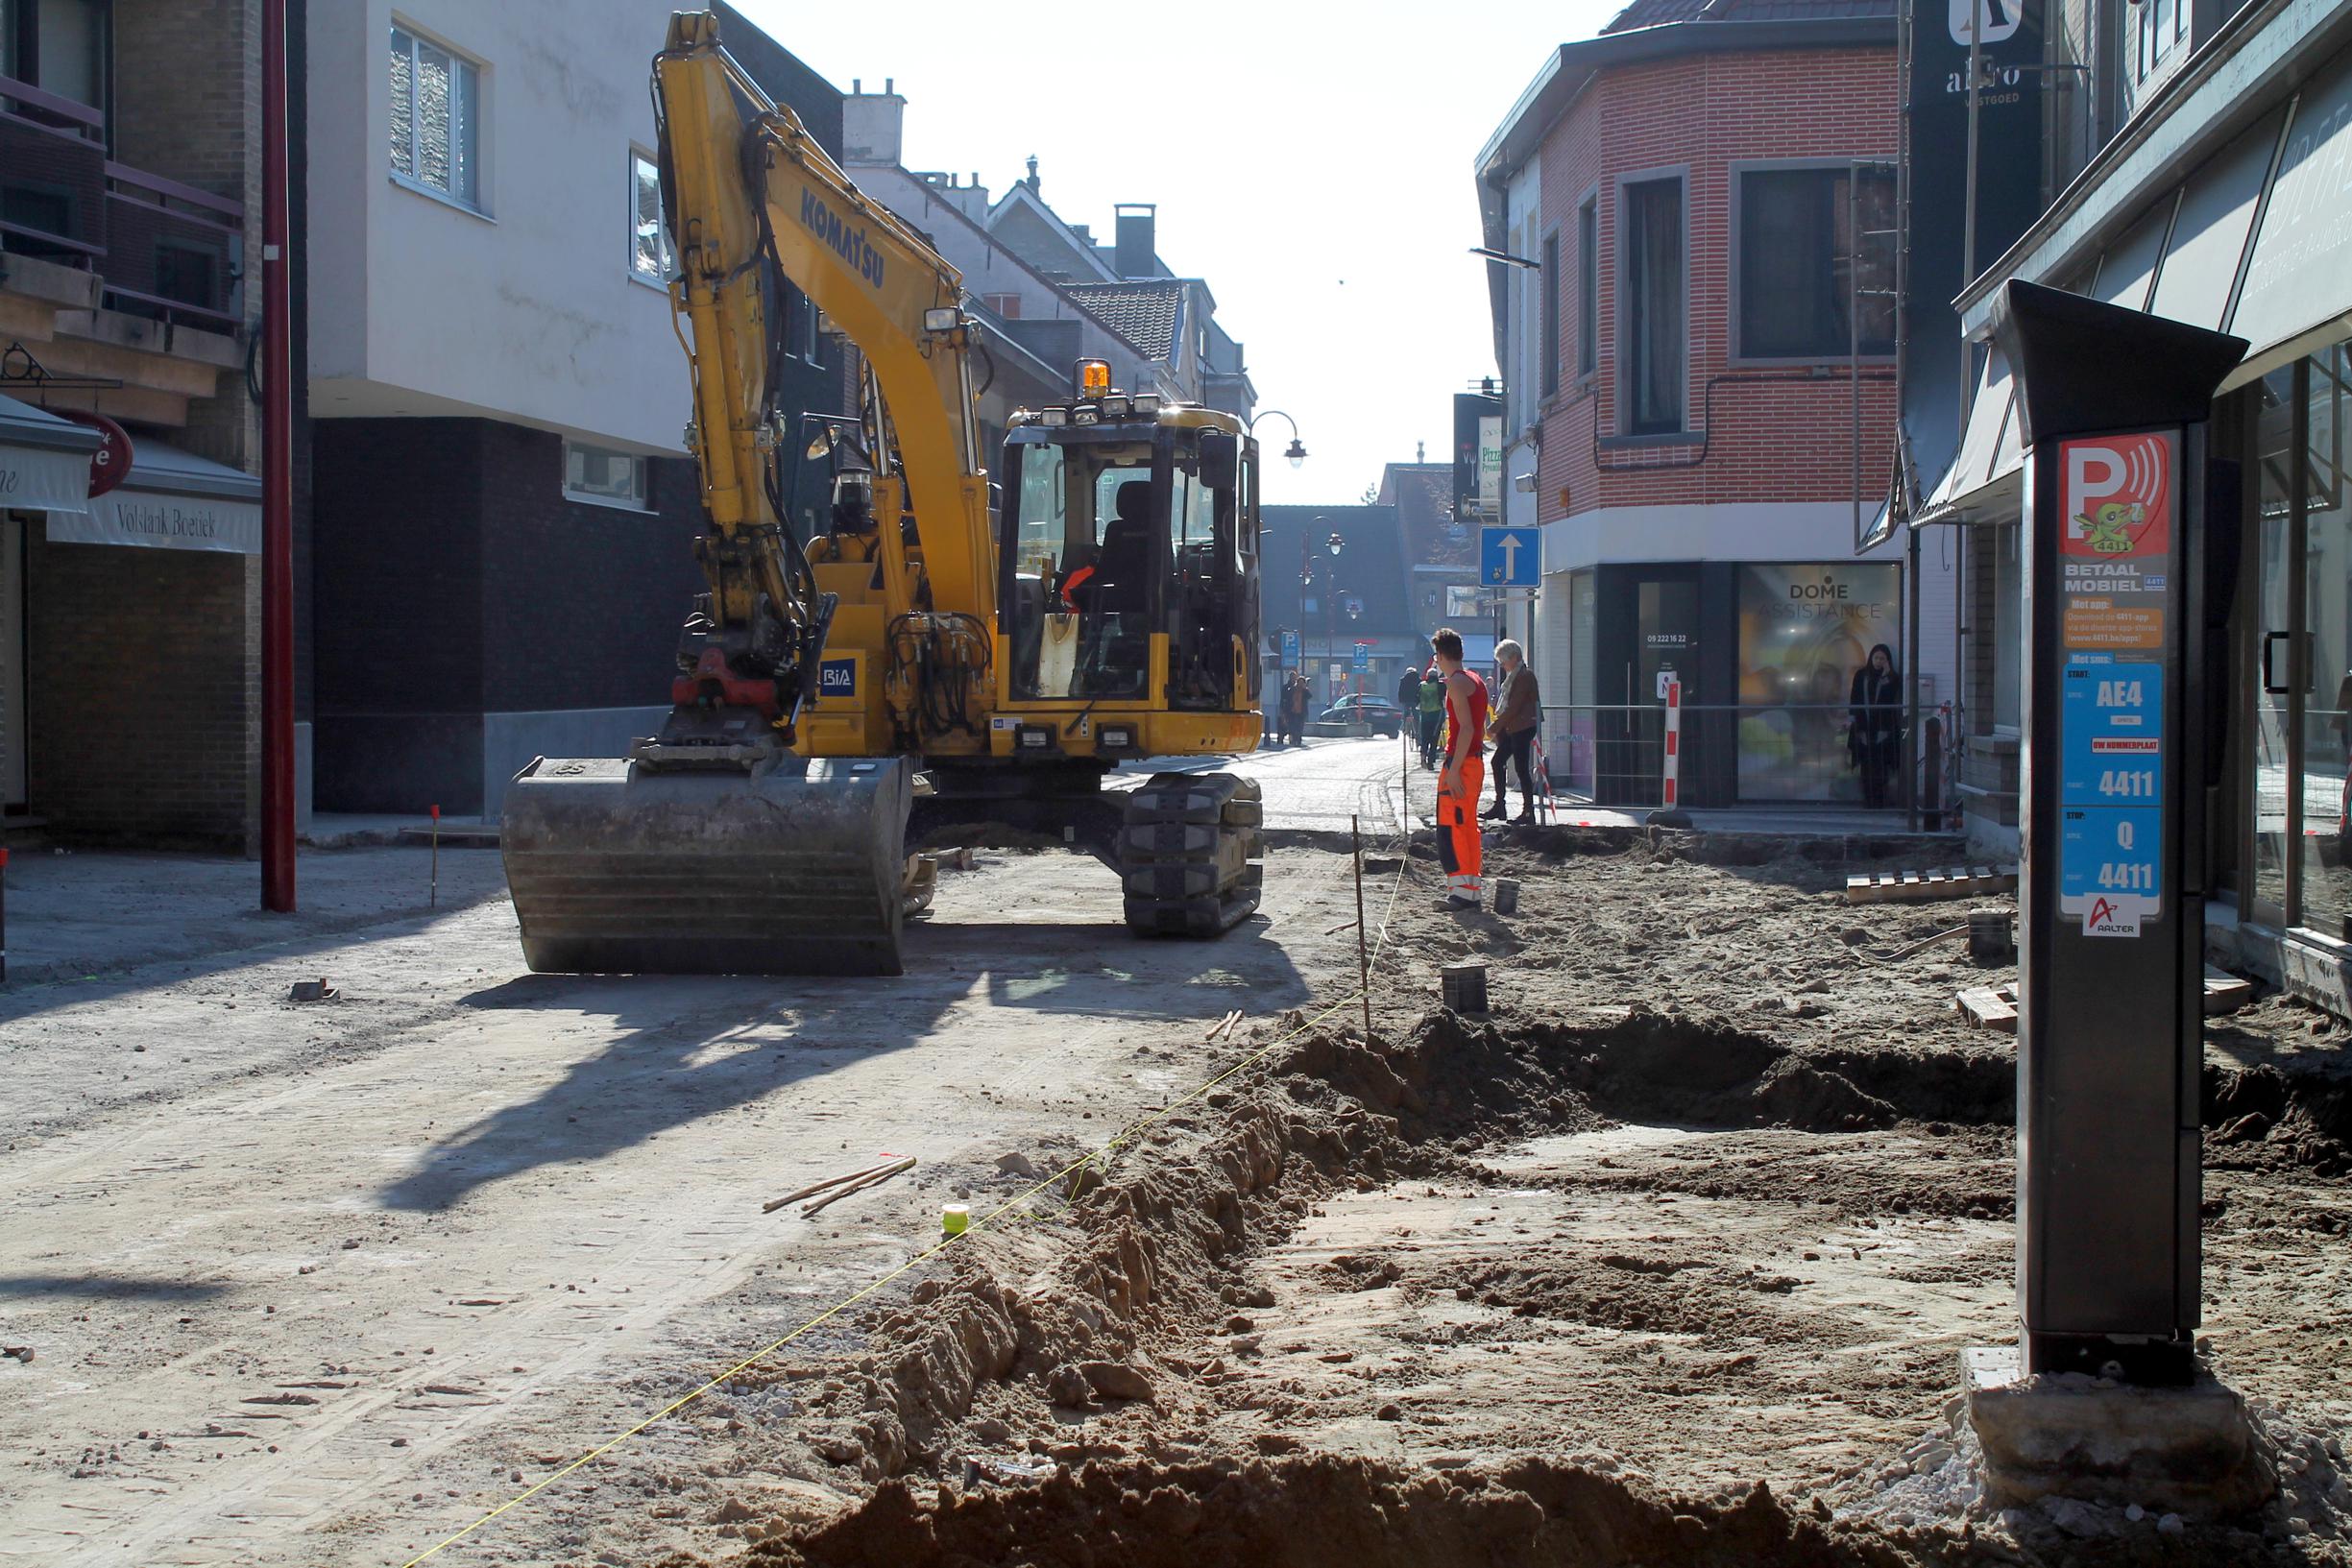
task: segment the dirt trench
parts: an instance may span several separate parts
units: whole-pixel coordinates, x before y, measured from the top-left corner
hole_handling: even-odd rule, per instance
[[[2302,1496],[2303,1525],[2078,1537],[2048,1522],[1873,1504],[1890,1458],[1925,1452],[1949,1417],[1953,1357],[1973,1312],[2006,1298],[2011,1073],[2003,1058],[1862,1047],[1806,1052],[1721,1019],[1636,1008],[1593,1025],[1472,1024],[1440,1011],[1395,1044],[1319,1031],[1280,1049],[1254,1076],[1081,1177],[1054,1235],[991,1237],[861,1326],[874,1352],[845,1375],[810,1383],[808,1368],[751,1374],[743,1387],[797,1376],[816,1453],[873,1488],[855,1506],[739,1516],[754,1563],[1364,1564],[1538,1560],[1571,1564],[2346,1561],[2327,1465]],[[2340,1156],[2340,1103],[2282,1074],[2248,1072],[2208,1081],[2211,1112],[2309,1127],[2307,1170]],[[1955,1322],[1907,1334],[1913,1302],[1947,1298]],[[1781,1263],[1742,1250],[1786,1241]]]

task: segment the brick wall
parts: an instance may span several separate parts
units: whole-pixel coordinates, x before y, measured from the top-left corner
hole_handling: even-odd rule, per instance
[[[1606,71],[1550,132],[1540,149],[1542,224],[1561,236],[1561,390],[1540,408],[1539,518],[1546,521],[1606,506],[1847,499],[1853,495],[1852,404],[1841,359],[1822,379],[1806,380],[1804,366],[1737,367],[1739,373],[1794,376],[1791,384],[1717,386],[1705,462],[1696,466],[1605,472],[1603,467],[1635,462],[1687,463],[1698,448],[1661,445],[1611,452],[1596,464],[1593,438],[1617,435],[1617,175],[1674,167],[1686,169],[1687,427],[1708,427],[1707,382],[1734,371],[1731,339],[1733,163],[1752,159],[1894,156],[1899,83],[1890,49],[1709,53]],[[1576,213],[1598,185],[1598,368],[1588,383],[1577,380]],[[1863,382],[1864,487],[1882,484],[1896,403],[1890,367],[1878,367],[1884,379]]]
[[[258,800],[252,741],[257,717],[257,559],[220,553],[49,543],[36,527],[29,543],[28,791],[33,809],[47,819],[54,836],[83,842],[182,843],[245,849],[257,820]]]

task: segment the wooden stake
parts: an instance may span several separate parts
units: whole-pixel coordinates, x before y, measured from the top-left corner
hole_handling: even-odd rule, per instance
[[[437,873],[439,808],[436,804],[431,807],[431,845],[428,888],[428,907],[437,906]]]
[[[1363,859],[1359,819],[1351,814],[1351,841],[1357,911],[1356,931],[1358,942],[1362,1010],[1365,1043],[1369,1046],[1371,1039],[1369,982],[1369,960],[1365,928],[1363,886]]]
[[[867,1174],[802,1207],[801,1214],[805,1217],[812,1217],[835,1201],[880,1184],[911,1168],[917,1163],[915,1157],[909,1156],[879,1170]]]
[[[763,1204],[763,1213],[769,1213],[832,1187],[879,1173],[894,1162],[885,1161],[867,1168],[818,1181]]]

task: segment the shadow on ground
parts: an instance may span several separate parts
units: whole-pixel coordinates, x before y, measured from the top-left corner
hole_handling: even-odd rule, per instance
[[[606,1020],[614,1036],[536,1094],[490,1113],[426,1151],[417,1169],[383,1191],[381,1202],[394,1209],[439,1211],[455,1207],[476,1189],[543,1166],[605,1158],[660,1135],[777,1094],[879,1052],[924,1043],[954,1006],[981,994],[992,1008],[1098,1020],[1101,1026],[1158,1028],[1196,1017],[1204,1028],[1236,1003],[1261,1011],[1305,1001],[1307,984],[1260,916],[1213,942],[1141,941],[1121,926],[937,922],[909,929],[906,976],[894,978],[527,975],[471,994],[460,1004],[490,1014],[545,1016],[548,1023]]]

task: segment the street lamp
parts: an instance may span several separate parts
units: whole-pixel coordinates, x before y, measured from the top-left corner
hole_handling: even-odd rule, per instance
[[[1285,412],[1277,409],[1268,409],[1260,412],[1249,421],[1248,428],[1253,435],[1255,423],[1266,417],[1281,417],[1292,429],[1293,439],[1284,454],[1294,469],[1301,468],[1308,454],[1301,442],[1295,420]]]

